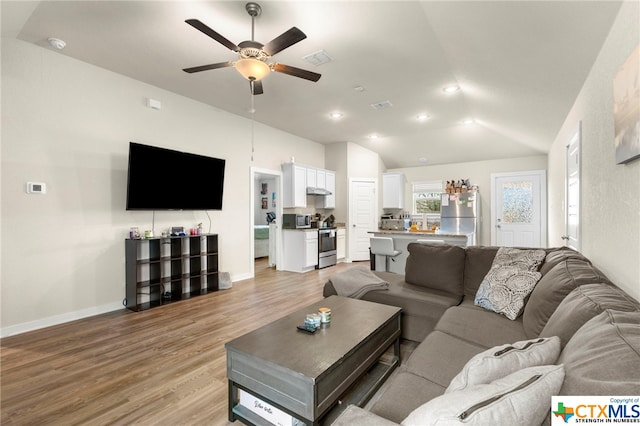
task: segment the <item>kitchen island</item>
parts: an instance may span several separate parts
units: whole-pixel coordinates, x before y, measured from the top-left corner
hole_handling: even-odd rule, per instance
[[[409,243],[419,240],[441,240],[450,245],[455,245],[465,247],[471,244],[473,234],[471,233],[437,231],[433,232],[419,231],[391,230],[379,230],[369,232],[372,236],[379,237],[391,237],[394,242],[394,248],[402,252],[391,261],[390,260],[387,271],[401,274],[405,274],[405,264],[409,253],[407,247]]]

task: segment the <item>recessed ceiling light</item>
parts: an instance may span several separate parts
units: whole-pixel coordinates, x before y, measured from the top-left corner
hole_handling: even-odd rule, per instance
[[[362,86],[358,85],[353,88],[354,91],[359,92],[364,92],[365,90],[366,89]]]
[[[425,121],[429,119],[431,117],[427,114],[422,113],[417,115],[416,118],[419,121]]]
[[[339,119],[343,117],[343,113],[339,112],[332,112],[329,114],[330,118],[335,119]]]
[[[427,163],[428,161],[426,157],[421,157],[417,160],[421,163]]]
[[[473,119],[465,119],[463,122],[464,125],[471,125],[475,123],[475,120]]]
[[[65,48],[66,44],[66,42],[60,39],[51,37],[47,39],[50,45],[55,48],[59,50],[61,50]]]
[[[369,135],[368,138],[372,140],[377,140],[379,137],[379,135],[374,133],[374,134]]]
[[[451,94],[458,92],[460,90],[460,86],[455,84],[454,84],[443,87],[443,91],[446,93]]]

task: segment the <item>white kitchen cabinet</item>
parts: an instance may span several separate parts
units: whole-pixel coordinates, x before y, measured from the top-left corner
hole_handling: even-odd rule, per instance
[[[307,167],[293,163],[282,163],[283,179],[283,194],[282,198],[283,202],[283,208],[306,207]]]
[[[323,196],[316,197],[316,208],[333,209],[335,208],[335,204],[336,176],[334,171],[322,170],[324,177],[324,182],[325,186],[323,188],[331,192],[331,194]]]
[[[405,178],[403,173],[383,173],[383,209],[405,209],[404,202],[404,190]]]
[[[337,259],[344,259],[346,256],[346,228],[338,228],[336,234],[336,255]]]
[[[317,170],[314,168],[307,167],[306,172],[306,186],[314,188],[318,186],[317,181]]]
[[[318,169],[316,171],[316,186],[319,188],[326,189],[326,170]]]
[[[306,272],[314,269],[318,262],[318,230],[283,230],[283,252],[282,267],[284,271],[299,272]]]

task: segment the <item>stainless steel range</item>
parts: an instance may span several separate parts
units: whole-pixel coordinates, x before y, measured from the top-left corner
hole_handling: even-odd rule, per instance
[[[316,269],[319,269],[335,265],[337,261],[336,240],[336,228],[320,228],[318,231],[318,264]]]

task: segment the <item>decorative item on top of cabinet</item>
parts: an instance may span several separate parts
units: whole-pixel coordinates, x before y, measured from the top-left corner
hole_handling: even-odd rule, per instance
[[[404,190],[405,178],[403,173],[390,172],[392,173],[383,173],[383,209],[404,209]]]

